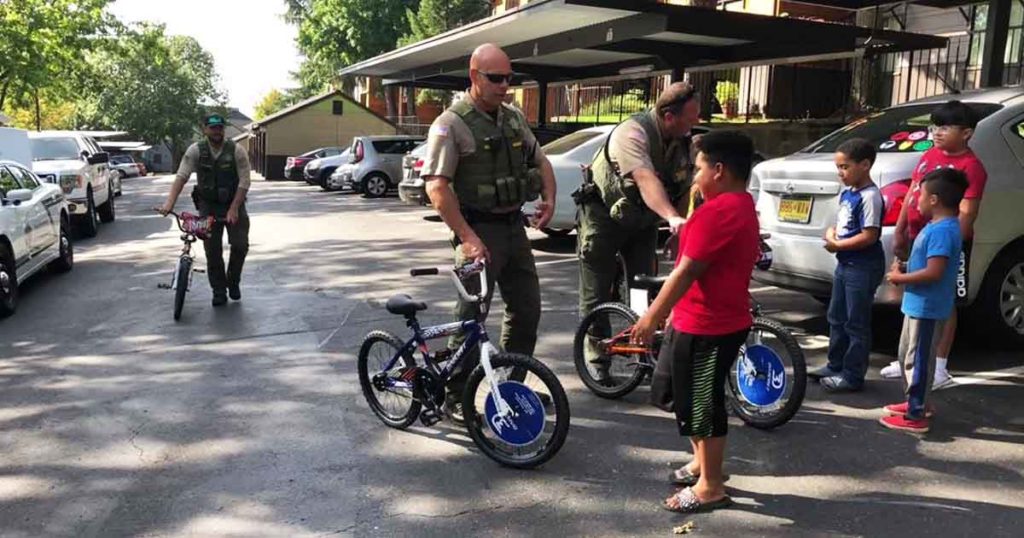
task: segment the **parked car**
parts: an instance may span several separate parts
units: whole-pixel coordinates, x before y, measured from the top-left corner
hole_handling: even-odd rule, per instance
[[[323,190],[328,190],[328,181],[331,175],[339,166],[350,163],[351,149],[345,149],[341,154],[315,159],[307,164],[304,170],[304,178],[307,183],[313,185],[319,185]]]
[[[32,145],[33,170],[38,177],[47,182],[60,184],[69,200],[69,208],[76,230],[88,238],[97,235],[99,222],[109,223],[115,220],[114,184],[110,180],[108,154],[102,150],[91,137],[76,132],[44,131],[29,133]]]
[[[987,169],[988,179],[980,207],[970,259],[967,301],[974,312],[963,319],[981,324],[989,335],[1020,345],[1024,343],[1024,220],[1019,215],[1024,203],[1024,89],[1018,87],[976,91],[915,101],[880,112],[835,131],[798,153],[763,163],[754,170],[751,187],[756,198],[762,229],[772,235],[768,242],[773,249],[774,261],[769,271],[756,271],[755,280],[823,297],[829,296],[836,257],[822,249],[822,235],[835,219],[841,187],[833,161],[833,153],[841,143],[852,138],[866,138],[880,149],[871,174],[881,190],[886,204],[881,237],[887,257],[891,261],[894,228],[915,167],[924,151],[933,146],[928,135],[931,110],[938,104],[953,98],[969,103],[982,118],[969,144]],[[896,303],[901,299],[900,289],[883,284],[876,297],[876,303]]]
[[[108,169],[108,180],[112,183],[115,197],[119,197],[122,196],[122,177],[120,174],[120,172],[114,169]]]
[[[326,147],[315,149],[297,156],[287,157],[284,172],[285,178],[289,180],[300,180],[304,179],[304,169],[307,164],[315,159],[338,155],[345,149],[336,147]]]
[[[568,235],[577,225],[577,209],[571,194],[578,189],[582,181],[581,166],[591,164],[596,153],[602,146],[616,125],[602,125],[579,130],[557,139],[542,147],[552,165],[556,180],[556,206],[552,219],[543,231],[549,235],[556,236]],[[524,205],[524,211],[528,216],[534,212],[534,201]],[[708,132],[708,128],[701,126],[693,128],[692,133],[696,135]],[[754,162],[759,163],[764,160],[760,153],[755,153]]]
[[[109,164],[110,168],[116,171],[120,178],[133,177],[141,176],[141,168],[130,155],[124,154],[119,154],[110,156]]]
[[[420,175],[427,149],[427,145],[424,143],[405,155],[402,161],[402,179],[398,186],[399,198],[404,202],[411,205],[429,205],[430,201],[425,188],[425,183]]]
[[[71,271],[73,264],[73,248],[70,235],[70,213],[64,193],[59,185],[43,182],[25,167],[13,161],[0,161],[0,317],[10,316],[17,308],[19,283],[47,267],[59,272]]]
[[[362,193],[364,197],[382,197],[391,189],[396,187],[401,178],[402,157],[424,142],[424,137],[418,136],[396,135],[394,136],[361,136],[354,139],[351,148],[350,166],[341,166],[330,177],[328,188],[333,191],[342,188],[349,188]]]

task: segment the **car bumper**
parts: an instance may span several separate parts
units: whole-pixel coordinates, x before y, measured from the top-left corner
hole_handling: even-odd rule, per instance
[[[72,198],[68,197],[68,210],[70,215],[75,216],[82,216],[87,214],[87,200],[85,197],[79,198]]]
[[[303,175],[304,175],[302,168],[290,167],[285,167],[284,172],[285,178],[289,180],[300,180],[304,179]]]
[[[414,205],[427,205],[430,203],[428,195],[426,193],[424,184],[419,185],[400,183],[398,187],[398,192],[400,200],[407,204]]]

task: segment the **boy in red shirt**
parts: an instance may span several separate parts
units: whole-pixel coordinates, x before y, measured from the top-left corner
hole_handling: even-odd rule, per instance
[[[672,482],[686,487],[664,501],[663,507],[672,511],[688,513],[727,507],[733,501],[726,495],[722,470],[727,422],[724,391],[727,375],[752,324],[748,288],[752,272],[759,255],[759,227],[753,199],[747,190],[753,152],[753,141],[739,132],[711,131],[694,142],[697,151],[695,180],[705,201],[690,217],[681,232],[676,266],[647,312],[635,325],[632,342],[647,344],[671,311],[671,317],[652,383],[652,403],[663,409],[671,405],[681,435],[690,437],[694,460],[672,474]]]
[[[922,215],[918,208],[922,180],[926,174],[940,168],[952,168],[962,171],[967,176],[968,186],[959,207],[959,222],[963,246],[959,259],[954,261],[965,278],[957,280],[956,301],[959,305],[966,299],[970,249],[973,236],[973,226],[977,217],[987,177],[984,166],[968,145],[979,120],[976,112],[968,105],[954,100],[941,105],[931,113],[932,132],[935,146],[924,154],[913,173],[911,187],[907,195],[896,226],[893,245],[896,256],[906,261],[913,241],[928,222],[928,218]],[[957,323],[957,313],[955,309],[943,329],[942,335],[937,347],[933,387],[936,391],[954,383],[947,368],[948,357],[953,344]],[[883,377],[900,377],[900,370],[898,360],[881,370]]]

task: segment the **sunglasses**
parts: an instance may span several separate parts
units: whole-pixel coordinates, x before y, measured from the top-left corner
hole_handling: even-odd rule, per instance
[[[496,84],[500,84],[503,82],[508,82],[510,85],[513,75],[512,73],[489,73],[480,71],[480,74],[484,75],[490,82]]]

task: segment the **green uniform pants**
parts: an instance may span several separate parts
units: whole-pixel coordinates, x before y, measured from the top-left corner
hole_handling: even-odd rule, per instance
[[[620,276],[620,259],[625,266],[626,274],[630,277],[640,274],[655,275],[657,268],[657,225],[638,230],[630,230],[623,227],[611,218],[606,208],[598,202],[588,202],[579,208],[577,251],[580,266],[579,283],[579,316],[583,317],[600,304],[619,299],[614,293],[617,281]],[[592,327],[591,336],[599,339],[611,336],[607,321],[598,320]],[[599,367],[606,365],[596,356],[591,358]]]
[[[214,223],[209,237],[203,242],[207,265],[207,275],[211,288],[215,294],[224,294],[229,286],[239,286],[242,271],[249,247],[249,236],[250,220],[244,203],[240,206],[238,222],[234,225],[230,225],[220,222]],[[208,203],[194,195],[193,199],[201,216],[207,216],[212,215],[223,219],[229,208]],[[230,248],[230,258],[226,269],[223,257],[223,238],[226,229]]]
[[[487,268],[489,293],[483,305],[465,302],[460,299],[455,309],[455,316],[461,320],[476,320],[482,323],[486,320],[496,283],[506,307],[503,318],[500,348],[507,352],[530,355],[534,353],[541,308],[539,282],[532,250],[525,229],[522,224],[496,223],[476,223],[471,226],[491,254]],[[479,355],[474,352],[466,355],[463,362],[453,375],[448,384],[450,392],[460,395],[469,374],[478,365]],[[464,282],[469,293],[479,293],[479,279],[475,277]],[[468,262],[460,248],[455,248],[455,263],[461,265]],[[456,349],[465,338],[458,336],[449,340],[449,348]]]

